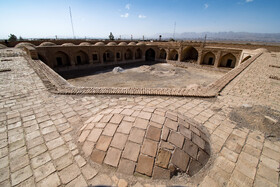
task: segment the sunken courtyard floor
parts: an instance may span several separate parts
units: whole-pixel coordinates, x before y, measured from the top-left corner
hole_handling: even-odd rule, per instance
[[[175,67],[173,65],[165,63],[160,63],[152,65],[145,65],[137,67],[131,68],[124,68],[123,72],[116,72],[109,71],[101,72],[97,72],[92,75],[80,77],[79,78],[69,79],[67,81],[76,86],[89,87],[131,87],[146,88],[144,87],[153,88],[186,88],[189,86],[199,85],[206,86],[211,83],[223,76],[225,72],[211,70],[201,69],[196,68],[192,67],[185,68]]]
[[[133,186],[137,187],[146,186],[239,186],[279,186],[280,141],[279,133],[274,133],[275,129],[279,131],[280,91],[280,81],[274,77],[280,77],[280,53],[264,53],[223,89],[217,98],[145,96],[91,95],[60,95],[49,92],[45,85],[25,58],[23,51],[16,49],[2,49],[0,53],[0,70],[12,70],[10,71],[0,71],[0,186],[88,186],[92,185],[125,186]],[[258,120],[254,121],[254,114]]]

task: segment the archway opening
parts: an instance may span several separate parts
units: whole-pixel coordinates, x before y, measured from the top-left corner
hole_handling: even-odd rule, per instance
[[[65,53],[60,51],[56,53],[55,52],[54,59],[55,59],[54,63],[54,67],[62,67],[69,66],[71,65],[69,56]]]
[[[185,62],[189,62],[193,63],[197,61],[198,59],[198,52],[194,47],[190,46],[190,47],[183,48],[185,49],[182,51],[181,57],[181,61]]]
[[[205,54],[203,59],[202,64],[209,65],[214,65],[215,59],[215,55],[211,52],[209,52]]]
[[[135,59],[142,59],[142,50],[139,48],[138,48],[135,53]]]
[[[178,59],[178,54],[177,50],[174,49],[170,52],[168,60],[170,60],[177,61]]]
[[[107,49],[103,55],[103,61],[106,62],[114,62],[114,53],[112,51],[108,50]]]
[[[234,68],[236,63],[236,57],[230,53],[229,53],[225,55],[221,58],[219,65],[219,67],[223,67]]]
[[[166,59],[166,51],[163,49],[161,49],[160,52],[160,59]]]
[[[155,61],[155,51],[151,48],[147,50],[145,54],[145,60],[148,61]]]
[[[244,58],[241,63],[242,63],[251,58],[251,56],[248,56]]]
[[[125,53],[125,60],[132,60],[133,58],[133,54],[131,50],[129,49],[127,49]]]
[[[78,51],[80,52],[76,53],[76,65],[82,65],[90,63],[89,62],[88,57],[86,53],[82,51]]]
[[[117,52],[116,55],[117,61],[121,61],[122,59],[121,52]]]

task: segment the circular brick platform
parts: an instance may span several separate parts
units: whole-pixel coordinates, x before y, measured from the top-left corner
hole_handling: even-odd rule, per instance
[[[185,172],[191,176],[200,170],[207,162],[210,156],[210,147],[207,136],[202,131],[195,122],[191,121],[186,117],[177,113],[157,108],[144,108],[140,106],[127,106],[117,108],[107,109],[93,116],[86,121],[84,126],[79,130],[80,134],[78,140],[86,157],[90,157],[92,161],[101,164],[105,164],[117,168],[117,171],[127,174],[139,173],[157,179],[168,179],[178,172]]]

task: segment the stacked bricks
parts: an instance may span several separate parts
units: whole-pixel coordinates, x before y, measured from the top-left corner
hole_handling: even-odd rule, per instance
[[[201,131],[198,125],[185,117],[179,114],[161,109],[155,108],[145,108],[138,106],[128,106],[123,108],[109,108],[89,118],[79,132],[78,142],[80,143],[85,156],[90,158],[95,163],[108,165],[117,169],[118,172],[130,175],[136,174],[145,175],[157,179],[170,179],[176,172],[185,172],[192,176],[202,168],[207,162],[210,156],[210,147],[205,133]]]

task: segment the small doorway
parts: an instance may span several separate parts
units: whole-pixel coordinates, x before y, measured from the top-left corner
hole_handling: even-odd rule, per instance
[[[57,66],[60,67],[63,65],[62,60],[62,58],[61,57],[57,57],[56,59],[57,63]]]
[[[155,51],[154,50],[150,48],[150,49],[147,50],[145,54],[145,60],[148,61],[155,61]]]
[[[226,67],[231,67],[232,61],[232,59],[228,59],[226,65]]]
[[[81,64],[82,63],[81,58],[81,56],[77,56],[77,64]]]
[[[208,65],[213,65],[213,58],[211,56],[208,61]]]

